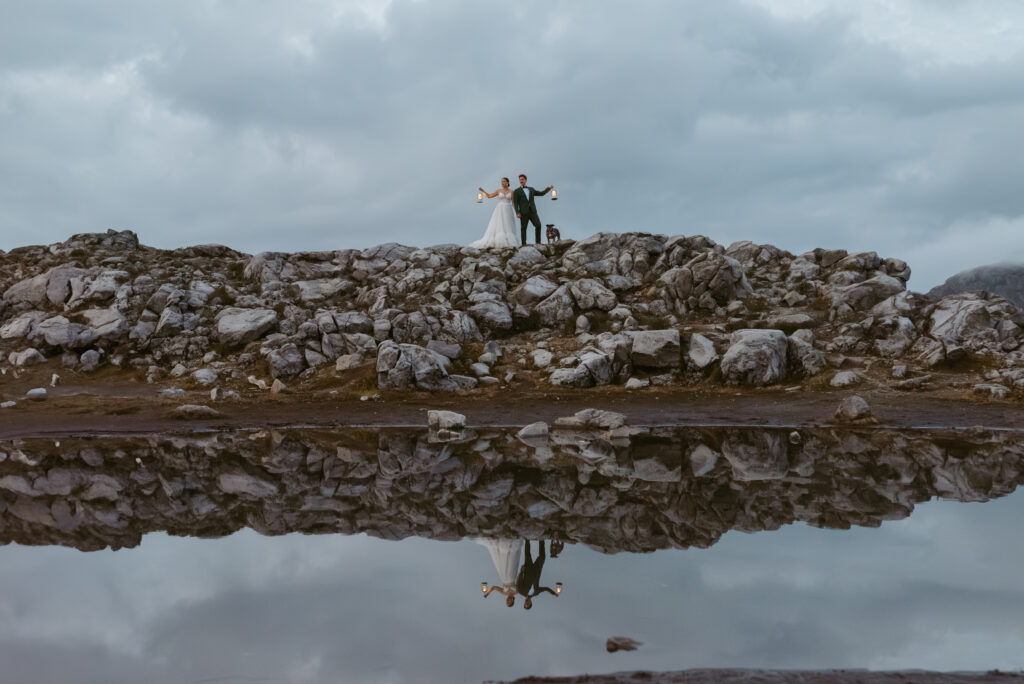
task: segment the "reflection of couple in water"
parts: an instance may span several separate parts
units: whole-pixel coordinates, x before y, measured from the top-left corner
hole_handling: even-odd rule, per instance
[[[532,608],[532,599],[545,591],[557,597],[561,588],[558,582],[558,591],[540,584],[542,569],[546,559],[545,544],[543,540],[538,541],[539,553],[535,560],[531,553],[530,541],[525,539],[526,559],[520,568],[519,561],[523,541],[516,539],[478,539],[477,541],[487,547],[501,579],[501,586],[496,585],[488,588],[485,582],[482,586],[485,598],[495,591],[506,596],[506,606],[513,607],[517,593],[525,597],[524,609],[528,610]],[[551,540],[551,558],[557,557],[564,546],[564,542]]]

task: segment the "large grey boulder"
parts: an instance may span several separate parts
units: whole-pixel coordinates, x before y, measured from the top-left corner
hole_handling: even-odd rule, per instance
[[[794,334],[787,339],[787,348],[788,362],[790,369],[800,376],[811,377],[825,370],[829,366],[824,352],[817,349],[810,343]]]
[[[933,338],[953,340],[959,343],[984,331],[992,328],[992,317],[988,309],[988,302],[973,293],[965,295],[952,295],[944,298],[936,304],[930,315],[930,333]]]
[[[595,309],[609,311],[615,307],[618,302],[615,293],[596,280],[587,278],[570,283],[570,291],[579,308],[584,311]]]
[[[631,357],[633,365],[640,367],[653,368],[679,368],[681,364],[681,351],[679,329],[665,329],[663,330],[633,331],[625,333],[632,341]]]
[[[429,391],[454,391],[460,389],[460,385],[449,377],[446,367],[448,363],[447,358],[428,349],[414,344],[398,344],[389,340],[379,345],[376,368],[379,387],[383,389],[389,388],[394,389],[417,388]]]
[[[742,299],[752,291],[741,264],[735,259],[713,251],[699,253],[684,265],[669,269],[658,279],[658,283],[665,297],[677,312],[682,314],[698,310],[712,311],[737,299]]]
[[[9,287],[3,294],[3,301],[10,305],[24,304],[36,307],[43,306],[48,302],[47,295],[48,273],[43,273],[20,281]]]
[[[576,315],[573,298],[568,285],[561,285],[554,292],[534,307],[541,323],[548,327],[560,327],[575,319]]]
[[[506,330],[512,328],[512,315],[507,305],[501,301],[481,301],[469,307],[468,312],[481,328],[493,331]]]
[[[267,356],[270,374],[274,378],[289,378],[299,374],[305,367],[305,354],[293,343],[287,343],[279,348],[271,351]]]
[[[95,335],[97,340],[108,340],[117,341],[128,332],[128,321],[122,313],[115,309],[91,309],[80,312]]]
[[[721,360],[721,369],[725,380],[730,383],[760,385],[769,385],[785,379],[788,346],[786,334],[779,330],[765,330],[745,329],[734,332],[731,338],[731,345]]]
[[[97,338],[96,334],[90,327],[77,323],[73,323],[63,316],[54,316],[36,325],[32,333],[32,340],[41,340],[51,347],[58,347],[70,350],[85,348],[92,344]]]
[[[839,315],[843,315],[856,311],[868,310],[887,299],[905,290],[905,282],[897,278],[882,273],[878,273],[872,277],[862,281],[847,285],[830,288],[831,308]]]
[[[9,320],[0,327],[0,339],[25,339],[30,337],[37,324],[46,319],[49,314],[41,311],[30,311],[19,315]]]
[[[232,307],[223,309],[216,318],[218,339],[223,344],[234,347],[242,346],[259,338],[271,330],[277,325],[278,319],[277,313],[271,309],[245,309]]]

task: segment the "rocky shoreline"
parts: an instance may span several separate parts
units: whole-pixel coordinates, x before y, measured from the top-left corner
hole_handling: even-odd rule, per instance
[[[724,248],[705,237],[599,233],[585,240],[485,252],[452,244],[420,249],[390,243],[363,250],[248,255],[217,244],[162,251],[141,245],[133,232],[76,235],[63,243],[0,251],[0,392],[6,408],[22,405],[24,378],[38,379],[37,399],[58,383],[132,379],[175,392],[202,390],[217,402],[285,391],[330,391],[342,396],[371,396],[380,391],[472,392],[614,387],[636,392],[652,387],[756,387],[776,385],[809,390],[840,388],[955,391],[1019,404],[1024,392],[1024,317],[1010,301],[984,293],[959,293],[936,299],[906,290],[911,267],[897,259],[820,248],[798,256],[771,246],[740,242]]]

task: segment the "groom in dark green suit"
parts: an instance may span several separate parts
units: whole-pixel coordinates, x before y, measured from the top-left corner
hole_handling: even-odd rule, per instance
[[[519,174],[520,187],[513,192],[513,203],[516,215],[521,220],[521,239],[522,245],[527,245],[527,227],[530,222],[534,223],[536,243],[541,244],[541,224],[535,202],[535,197],[544,195],[554,188],[550,185],[540,192],[527,185],[527,175]]]

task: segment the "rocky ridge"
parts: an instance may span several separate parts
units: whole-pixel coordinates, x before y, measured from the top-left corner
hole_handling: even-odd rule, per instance
[[[1009,300],[983,293],[949,295],[938,299],[906,290],[911,267],[897,259],[820,248],[797,256],[769,245],[740,242],[724,247],[703,236],[600,233],[584,240],[485,252],[455,245],[416,248],[390,243],[363,250],[246,254],[215,244],[166,251],[143,246],[131,231],[75,235],[66,242],[0,251],[0,378],[42,369],[83,374],[114,368],[154,382],[250,392],[269,390],[275,379],[303,382],[315,378],[322,386],[457,391],[522,383],[563,387],[729,384],[746,385],[830,383],[839,370],[854,371],[839,380],[846,386],[872,382],[905,390],[941,385],[947,368],[967,369],[966,387],[994,397],[1024,394],[1024,317]]]
[[[799,520],[820,527],[874,526],[910,515],[916,504],[937,497],[962,501],[982,501],[1007,495],[1024,480],[1024,442],[1020,433],[1004,431],[927,431],[807,429],[633,427],[619,414],[589,409],[551,422],[538,422],[518,430],[473,429],[457,414],[434,414],[430,429],[253,431],[0,441],[0,544],[63,545],[86,550],[135,546],[149,532],[220,538],[246,526],[267,535],[292,533],[363,533],[389,539],[417,536],[442,540],[476,537],[555,538],[609,552],[712,546],[728,530],[769,531]]]
[[[936,299],[952,294],[986,291],[1004,297],[1019,307],[1024,307],[1024,264],[1005,263],[981,266],[955,274],[940,285],[930,290],[928,295]]]

